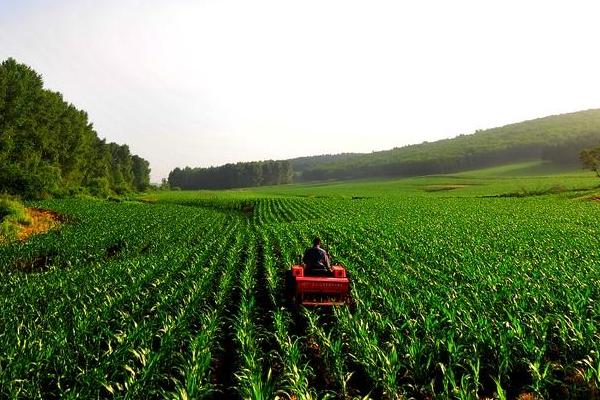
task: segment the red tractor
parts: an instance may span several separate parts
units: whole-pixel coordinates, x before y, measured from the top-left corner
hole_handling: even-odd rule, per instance
[[[303,265],[293,265],[288,274],[287,284],[288,294],[296,305],[313,306],[326,306],[343,305],[348,304],[350,297],[350,282],[344,267],[340,265],[336,265],[332,266],[333,276],[313,276],[305,274],[305,269]]]

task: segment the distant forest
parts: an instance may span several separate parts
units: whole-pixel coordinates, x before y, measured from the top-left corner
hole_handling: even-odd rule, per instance
[[[100,196],[146,189],[149,185],[149,162],[131,153],[127,145],[108,143],[97,135],[85,112],[66,102],[60,93],[44,89],[42,77],[27,65],[17,63],[14,59],[10,58],[0,64],[0,192],[21,195],[28,198],[37,198],[54,195],[85,193]]]
[[[336,179],[348,179],[378,177],[399,177],[449,173],[527,160],[545,160],[558,164],[579,165],[579,154],[581,150],[600,145],[600,110],[589,110],[573,113],[546,117],[486,130],[482,130],[470,135],[461,135],[455,138],[407,146],[390,150],[363,154],[312,157],[300,159],[294,166],[298,180],[306,181]]]
[[[291,183],[293,173],[291,165],[289,161],[270,161],[245,162],[241,162],[234,164],[227,164],[219,167],[199,168],[193,168],[187,167],[183,169],[177,168],[169,173],[168,182],[171,187],[189,190],[196,189],[224,189],[240,187],[250,187],[266,185],[275,185]]]

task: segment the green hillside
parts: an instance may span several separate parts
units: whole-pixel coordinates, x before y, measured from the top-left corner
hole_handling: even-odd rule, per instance
[[[556,165],[578,165],[578,153],[583,149],[600,144],[600,110],[594,109],[574,113],[551,116],[480,131],[470,135],[464,135],[431,143],[427,142],[368,154],[355,154],[337,158],[330,156],[324,156],[333,161],[324,162],[318,157],[303,159],[302,163],[291,163],[302,180],[346,179],[380,177],[396,177],[448,173],[495,166],[516,162],[544,160]]]

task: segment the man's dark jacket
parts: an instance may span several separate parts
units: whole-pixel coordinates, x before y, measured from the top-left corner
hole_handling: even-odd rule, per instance
[[[308,269],[320,269],[329,270],[330,266],[329,258],[326,251],[321,248],[317,246],[312,247],[307,249],[304,254],[303,261],[305,265]]]

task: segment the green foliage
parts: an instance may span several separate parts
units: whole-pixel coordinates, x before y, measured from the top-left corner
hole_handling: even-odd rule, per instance
[[[25,207],[19,201],[5,197],[0,197],[0,240],[9,240],[14,238],[19,225],[28,225],[32,222]]]
[[[595,172],[598,177],[600,177],[600,146],[595,148],[591,149],[582,150],[580,154],[580,159],[584,167],[591,170]]]
[[[16,236],[17,230],[17,226],[11,223],[7,220],[4,220],[0,222],[0,243],[1,243],[6,240],[11,240]]]
[[[112,192],[110,186],[109,179],[106,177],[98,177],[90,180],[87,186],[89,191],[91,195],[102,198],[108,198]]]
[[[177,168],[169,173],[168,184],[172,187],[177,187],[188,190],[195,189],[221,189],[245,187],[251,187],[267,185],[277,185],[290,183],[293,175],[291,164],[287,161],[271,161],[249,162],[242,162],[234,164],[227,164],[219,167],[201,168],[193,168],[187,167],[183,169]]]
[[[0,198],[0,220],[10,220],[22,224],[26,225],[31,223],[31,221],[24,206],[16,200],[14,200],[7,198]]]
[[[9,58],[0,64],[0,190],[30,198],[39,198],[76,192],[82,187],[89,187],[92,193],[105,193],[104,184],[98,185],[98,179],[107,179],[109,186],[108,191],[122,193],[145,189],[149,182],[149,170],[148,162],[130,153],[128,147],[100,140],[88,120],[87,114],[64,101],[61,94],[44,89],[41,76],[27,66]]]
[[[132,160],[133,186],[137,191],[143,191],[148,189],[150,185],[150,169],[149,162],[140,157],[136,155],[132,155]]]

